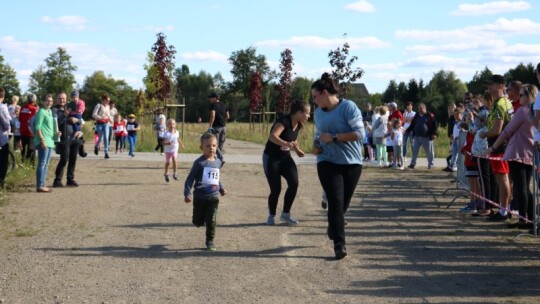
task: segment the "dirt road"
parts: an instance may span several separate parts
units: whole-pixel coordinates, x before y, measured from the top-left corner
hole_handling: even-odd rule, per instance
[[[180,181],[164,182],[162,174],[162,162],[159,155],[128,159],[122,155],[109,159],[80,159],[77,170],[78,188],[55,189],[50,195],[31,192],[12,194],[9,204],[0,208],[0,303],[537,303],[540,296],[540,245],[537,239],[511,240],[520,232],[480,219],[461,215],[456,211],[460,204],[448,209],[443,208],[452,197],[442,197],[441,192],[451,185],[440,170],[391,171],[387,169],[365,168],[348,215],[347,237],[349,257],[334,262],[332,244],[325,235],[326,219],[320,204],[320,190],[315,165],[307,163],[299,166],[300,187],[292,212],[302,223],[296,227],[263,225],[266,219],[268,187],[260,164],[234,163],[232,156],[260,159],[261,147],[228,141],[227,149],[230,160],[222,171],[223,183],[229,193],[221,201],[218,213],[217,252],[204,252],[204,229],[191,226],[191,206],[182,202],[183,181],[191,165],[188,161],[180,164]]]

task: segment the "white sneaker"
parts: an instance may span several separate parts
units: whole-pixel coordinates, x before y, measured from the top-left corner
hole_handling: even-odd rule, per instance
[[[295,225],[299,224],[299,221],[294,218],[289,214],[291,213],[285,213],[283,211],[280,218],[281,222],[291,225]]]

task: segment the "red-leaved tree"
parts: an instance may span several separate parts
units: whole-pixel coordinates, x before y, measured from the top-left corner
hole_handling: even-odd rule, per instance
[[[249,94],[250,102],[250,111],[253,112],[258,111],[261,104],[262,98],[262,80],[260,75],[258,72],[254,72],[251,76],[250,87],[250,96]]]
[[[150,96],[150,98],[155,98],[160,102],[165,103],[165,101],[171,97],[172,87],[172,73],[174,69],[174,62],[176,50],[173,45],[167,45],[166,40],[166,36],[161,32],[157,34],[157,42],[152,46],[152,51],[154,54],[154,65],[156,69],[156,74],[152,76],[152,81],[155,85],[156,91],[154,92],[155,96]]]
[[[276,113],[282,114],[286,113],[290,110],[291,98],[292,74],[293,58],[291,49],[286,49],[281,53],[280,66],[280,78],[279,82],[275,87],[278,92],[278,101],[276,109]]]
[[[341,96],[346,97],[350,90],[350,84],[361,78],[365,72],[359,67],[355,68],[351,67],[358,58],[357,56],[353,56],[348,60],[350,46],[346,41],[343,46],[329,52],[330,65],[334,68],[332,72],[332,76],[334,80],[338,81],[340,86]]]

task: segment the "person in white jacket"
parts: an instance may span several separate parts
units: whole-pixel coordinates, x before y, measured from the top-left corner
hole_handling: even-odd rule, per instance
[[[377,156],[378,166],[388,166],[388,156],[386,150],[386,134],[388,131],[387,123],[388,125],[388,108],[385,106],[381,106],[379,109],[379,116],[373,124],[372,129],[373,127],[373,135],[374,141],[376,145]]]

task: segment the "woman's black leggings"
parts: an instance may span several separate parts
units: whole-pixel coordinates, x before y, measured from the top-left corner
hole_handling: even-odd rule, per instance
[[[272,157],[267,154],[263,154],[263,163],[264,171],[270,187],[270,194],[268,198],[269,215],[276,215],[276,211],[279,197],[281,190],[281,176],[283,176],[287,182],[288,186],[284,198],[284,202],[283,213],[289,213],[296,195],[299,183],[297,167],[291,156],[283,158],[277,157]]]
[[[534,220],[534,207],[533,196],[531,192],[529,187],[533,171],[532,165],[528,165],[520,162],[514,161],[508,161],[510,172],[509,174],[512,181],[512,191],[513,199],[517,204],[520,215],[527,218],[532,221]]]
[[[362,165],[350,164],[352,165],[341,165],[326,161],[320,161],[317,165],[318,176],[323,189],[325,191],[328,202],[328,237],[334,240],[334,245],[345,245],[344,215],[347,211],[356,187],[361,175],[362,169]]]

